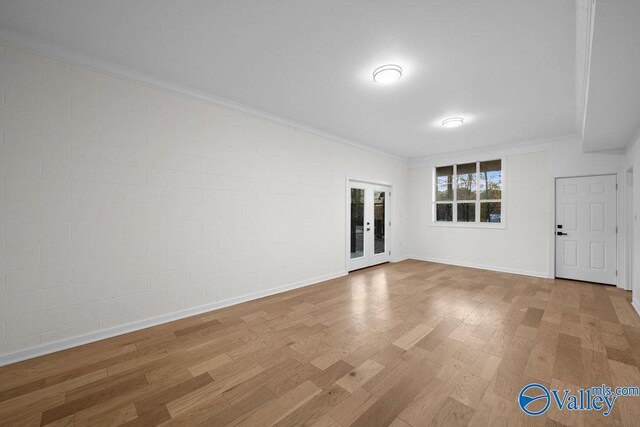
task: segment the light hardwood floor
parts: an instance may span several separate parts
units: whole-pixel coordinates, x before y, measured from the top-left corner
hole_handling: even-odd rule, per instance
[[[550,411],[536,418],[523,415],[516,402],[520,388],[533,381],[552,387],[573,389],[596,385],[640,385],[640,319],[629,303],[630,293],[612,287],[560,280],[549,280],[407,260],[356,272],[346,277],[0,368],[0,423],[8,425],[158,425],[271,425],[364,426],[473,425],[484,426],[534,424],[594,425],[599,424],[640,425],[640,398],[619,398],[609,418],[593,412]]]

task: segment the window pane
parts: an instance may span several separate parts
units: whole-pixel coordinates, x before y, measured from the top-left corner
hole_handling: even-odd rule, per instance
[[[452,214],[453,210],[452,208],[452,204],[446,203],[448,204],[436,204],[436,221],[452,221]]]
[[[364,253],[364,189],[360,189],[352,188],[351,190],[350,239],[350,259],[363,257]]]
[[[457,200],[476,200],[476,163],[458,165],[456,178],[457,182]]]
[[[385,192],[375,191],[374,194],[374,254],[385,253]]]
[[[480,211],[481,215],[480,220],[481,222],[500,223],[501,221],[501,202],[481,202]]]
[[[457,222],[475,222],[475,211],[476,203],[457,203]]]
[[[480,198],[485,200],[490,199],[501,199],[502,179],[501,164],[501,160],[492,160],[494,161],[480,162]]]
[[[453,166],[437,167],[436,170],[436,180],[435,187],[436,197],[436,201],[453,201],[453,192],[452,188],[453,178]]]

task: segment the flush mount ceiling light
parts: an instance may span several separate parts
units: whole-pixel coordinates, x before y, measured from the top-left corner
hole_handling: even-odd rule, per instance
[[[460,126],[463,124],[463,120],[464,121],[462,117],[452,117],[446,119],[442,121],[442,126],[447,128],[451,128]]]
[[[388,84],[393,83],[399,80],[402,76],[402,69],[400,66],[393,64],[388,64],[376,68],[373,72],[373,78],[374,82],[382,84]]]

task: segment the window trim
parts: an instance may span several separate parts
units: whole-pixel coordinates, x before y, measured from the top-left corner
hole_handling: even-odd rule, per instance
[[[453,163],[442,163],[436,164],[432,167],[431,180],[431,221],[430,226],[437,227],[470,228],[491,229],[507,229],[507,216],[506,195],[507,191],[506,176],[506,157],[492,157],[473,161],[461,161]],[[501,195],[501,199],[492,199],[486,200],[480,199],[479,184],[479,173],[480,163],[493,160],[501,160],[501,178],[502,182]],[[476,163],[476,200],[460,201],[457,200],[457,166],[461,164]],[[453,201],[436,201],[436,193],[435,189],[436,181],[436,169],[445,166],[453,166],[453,174],[454,178],[452,182]],[[484,202],[501,202],[501,223],[480,222],[480,205]],[[476,203],[475,222],[457,222],[457,203]],[[436,221],[436,206],[439,204],[452,204],[452,221]]]

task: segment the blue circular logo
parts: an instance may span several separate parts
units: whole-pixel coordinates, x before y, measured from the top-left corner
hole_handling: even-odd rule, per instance
[[[528,415],[537,416],[546,412],[550,405],[550,394],[547,388],[541,384],[533,383],[524,387],[519,394],[518,402],[521,409]],[[542,404],[542,409],[535,410],[529,408],[532,406],[537,408]],[[537,404],[534,402],[540,402]]]

